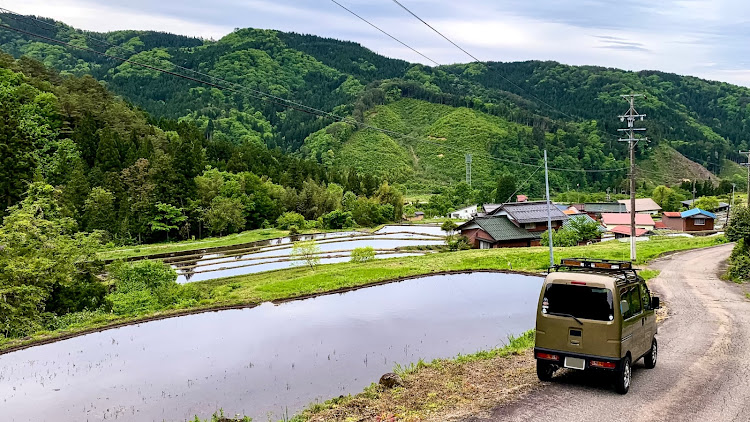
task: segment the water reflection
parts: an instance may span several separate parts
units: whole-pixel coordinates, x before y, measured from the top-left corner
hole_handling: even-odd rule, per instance
[[[533,327],[535,305],[542,279],[517,275],[478,273],[429,277],[279,305],[265,304],[256,308],[195,315],[159,321],[102,332],[0,356],[0,392],[3,421],[95,421],[115,419],[119,421],[186,420],[197,414],[205,418],[220,407],[228,414],[242,413],[261,421],[279,419],[286,408],[290,415],[314,401],[359,391],[397,364],[406,364],[490,348],[502,344],[509,334],[517,334]]]
[[[178,271],[178,283],[185,283],[280,269],[299,264],[290,261],[292,243],[301,240],[316,239],[322,253],[321,264],[347,262],[352,249],[364,247],[374,247],[377,252],[376,259],[418,255],[418,252],[399,252],[399,248],[411,246],[443,245],[445,232],[434,226],[386,226],[372,234],[366,234],[358,232],[340,232],[293,236],[270,241],[267,246],[261,246],[255,243],[239,245],[215,253],[184,255],[164,259]]]

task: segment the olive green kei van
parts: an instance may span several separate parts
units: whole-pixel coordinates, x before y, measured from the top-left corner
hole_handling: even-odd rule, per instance
[[[659,298],[652,296],[643,278],[638,275],[631,262],[572,258],[562,260],[561,264],[551,269],[543,284],[539,298],[536,322],[536,336],[534,352],[537,365],[537,373],[540,380],[549,381],[558,368],[567,368],[578,370],[597,369],[612,372],[617,393],[628,393],[631,381],[632,363],[643,357],[646,368],[654,368],[657,360],[657,329],[655,311],[659,306]]]

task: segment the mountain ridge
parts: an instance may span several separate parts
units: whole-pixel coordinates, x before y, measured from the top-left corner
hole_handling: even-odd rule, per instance
[[[526,140],[528,148],[534,141],[542,145],[562,132],[577,132],[581,127],[594,125],[596,129],[585,129],[601,138],[604,155],[597,161],[586,163],[600,170],[608,154],[622,164],[626,157],[624,146],[613,141],[619,124],[615,117],[627,107],[618,95],[636,90],[650,94],[638,108],[650,116],[645,123],[655,143],[638,149],[639,160],[646,160],[662,141],[689,157],[706,157],[702,162],[712,172],[721,173],[724,159],[737,160],[735,151],[748,145],[742,138],[750,118],[750,90],[734,85],[656,71],[631,72],[600,66],[569,66],[550,61],[468,63],[431,67],[384,57],[354,42],[294,33],[249,28],[236,30],[216,42],[150,31],[119,31],[97,35],[114,44],[132,49],[137,60],[167,67],[180,65],[254,89],[294,100],[340,116],[351,116],[362,123],[375,107],[410,98],[455,108],[464,107],[528,127],[534,140]],[[209,136],[225,137],[228,142],[258,142],[296,154],[307,155],[325,165],[324,150],[309,156],[310,137],[336,123],[314,116],[305,116],[246,96],[215,90],[114,64],[76,51],[62,51],[58,48],[0,31],[0,47],[17,57],[21,55],[48,59],[46,64],[68,73],[92,73],[117,93],[156,116],[193,121]],[[50,20],[56,27],[55,36],[92,44],[91,40],[70,27]],[[572,154],[566,164],[580,169],[585,156]],[[602,186],[603,179],[591,177],[581,181],[592,189]],[[12,22],[2,15],[3,22],[40,30],[17,17]],[[490,172],[492,177],[508,169],[498,165]],[[362,161],[337,165],[364,168]],[[474,152],[498,159],[490,150]],[[413,161],[426,160],[411,151]],[[387,121],[383,129],[394,130]]]

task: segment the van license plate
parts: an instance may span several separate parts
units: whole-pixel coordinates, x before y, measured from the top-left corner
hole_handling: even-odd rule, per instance
[[[580,370],[584,370],[585,368],[585,359],[576,358],[572,357],[566,357],[564,361],[564,367],[567,368],[575,369]]]

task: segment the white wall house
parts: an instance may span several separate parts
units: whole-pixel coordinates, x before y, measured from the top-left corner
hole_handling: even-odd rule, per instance
[[[470,220],[474,216],[477,214],[477,206],[475,205],[460,209],[450,213],[448,216],[450,218],[466,220]]]

